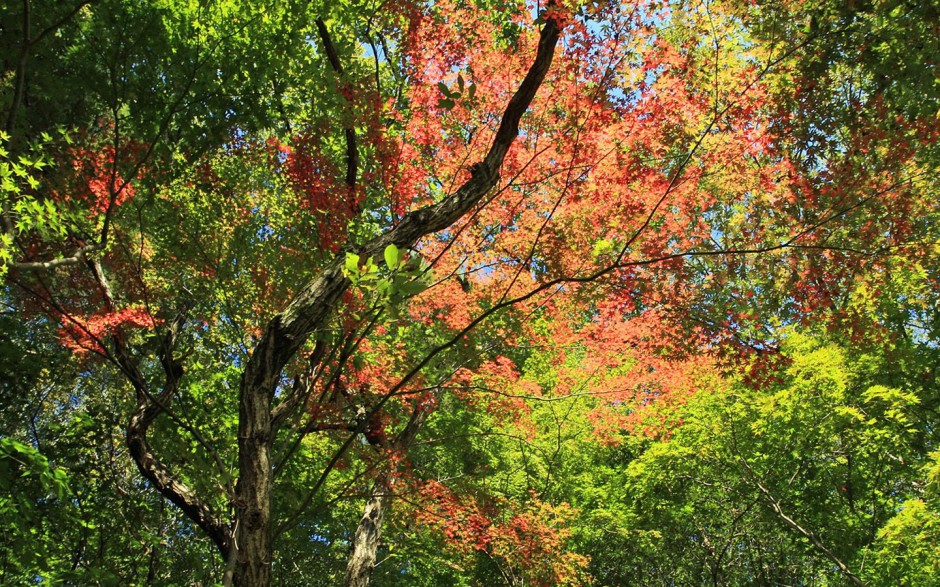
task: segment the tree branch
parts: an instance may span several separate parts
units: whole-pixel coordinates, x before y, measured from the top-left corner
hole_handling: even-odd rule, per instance
[[[866,585],[838,556],[825,546],[815,533],[805,528],[785,513],[781,504],[763,483],[744,457],[738,452],[738,458],[751,480],[765,498],[777,516],[784,524],[804,537],[821,553],[828,558],[851,583],[859,587],[866,587]]]
[[[142,372],[127,350],[122,334],[117,332],[112,336],[116,361],[136,391],[137,406],[126,427],[125,436],[129,451],[142,475],[150,481],[159,492],[177,506],[191,519],[199,525],[214,542],[222,554],[223,558],[227,556],[230,545],[230,537],[225,521],[214,513],[196,494],[194,490],[175,478],[167,466],[157,460],[147,440],[147,433],[151,424],[177,389],[178,378],[167,348],[172,348],[178,326],[178,319],[170,328],[165,339],[163,363],[167,373],[167,383],[163,391],[156,397],[152,396]],[[109,310],[114,312],[115,306],[114,296],[99,260],[89,261],[89,266],[102,292]]]
[[[29,0],[23,0],[23,7],[22,24],[23,30],[22,35],[20,55],[16,67],[14,77],[14,92],[12,101],[6,122],[5,129],[7,134],[12,138],[15,128],[16,114],[22,100],[25,89],[25,75],[31,44],[30,36],[31,18],[31,9]]]
[[[284,419],[294,412],[294,411],[308,395],[314,381],[319,375],[319,366],[325,354],[326,346],[322,340],[317,341],[307,360],[308,366],[307,372],[299,375],[294,387],[284,400],[273,408],[271,414],[272,427],[276,429],[280,427]]]
[[[98,243],[84,246],[78,249],[70,256],[60,257],[46,261],[22,262],[13,262],[8,265],[11,268],[22,271],[33,271],[52,270],[60,267],[77,265],[87,261],[87,254],[103,249],[103,245]]]
[[[49,35],[57,30],[69,21],[84,7],[98,0],[83,0],[68,13],[53,24],[45,29],[34,38],[30,39],[31,17],[30,0],[23,0],[23,14],[22,18],[23,34],[21,44],[21,51],[15,71],[14,94],[6,122],[5,131],[12,137],[15,129],[16,115],[25,93],[26,71],[30,50]]]
[[[357,138],[353,119],[350,115],[344,128],[346,147],[346,157],[347,167],[346,182],[350,197],[354,195],[357,181],[358,159]],[[322,18],[316,18],[316,24],[317,30],[325,49],[329,63],[339,79],[343,87],[348,86],[343,79],[343,68],[328,30]]]
[[[560,35],[560,28],[554,20],[548,20],[542,30],[536,57],[527,74],[508,104],[490,149],[484,161],[475,166],[473,175],[457,191],[440,202],[408,213],[399,224],[384,234],[372,239],[358,250],[362,257],[377,257],[390,243],[402,248],[411,248],[421,237],[447,228],[471,209],[499,181],[498,173],[507,152],[518,133],[520,119],[530,105],[552,62],[555,46]],[[249,388],[265,390],[266,395],[273,395],[281,370],[313,331],[320,327],[332,313],[351,282],[343,276],[344,256],[338,256],[321,271],[320,275],[306,285],[284,310],[270,322],[246,366],[244,381]]]

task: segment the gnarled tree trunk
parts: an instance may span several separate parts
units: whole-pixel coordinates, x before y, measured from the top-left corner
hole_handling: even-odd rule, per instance
[[[236,562],[234,582],[239,587],[271,585],[272,529],[270,522],[273,474],[270,458],[272,431],[270,412],[270,397],[263,393],[243,393],[239,413],[239,478],[236,490],[236,512],[237,526],[235,534]]]
[[[345,587],[368,587],[372,571],[376,563],[377,552],[381,538],[381,528],[391,500],[389,479],[388,475],[382,475],[374,484],[370,498],[365,507],[363,515],[358,525],[351,547],[351,551],[344,583]]]

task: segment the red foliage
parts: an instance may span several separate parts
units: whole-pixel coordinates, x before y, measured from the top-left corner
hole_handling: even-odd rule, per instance
[[[108,312],[91,315],[84,319],[73,316],[66,316],[61,319],[63,325],[60,329],[60,339],[63,345],[70,349],[77,355],[84,355],[90,353],[107,353],[107,339],[129,328],[153,330],[161,321],[154,317],[143,307],[136,306],[113,312]]]
[[[145,145],[135,141],[125,141],[117,149],[113,143],[97,144],[97,139],[90,133],[84,133],[76,139],[74,144],[54,155],[58,161],[56,178],[51,190],[52,198],[59,202],[81,206],[88,219],[98,218],[135,197],[136,189],[132,182],[146,172],[147,168],[143,165]],[[123,174],[129,169],[135,174],[130,178]],[[108,125],[103,125],[103,130],[108,130]]]
[[[495,499],[484,505],[469,497],[459,497],[443,484],[436,481],[426,481],[420,488],[422,501],[426,506],[415,511],[415,517],[421,523],[441,532],[449,549],[462,556],[484,553],[498,564],[510,567],[513,574],[525,576],[528,583],[538,586],[551,586],[570,583],[575,580],[587,564],[587,558],[565,550],[565,543],[571,533],[564,526],[574,513],[567,505],[556,506],[543,502],[533,494],[522,504]]]
[[[311,131],[294,138],[290,147],[275,141],[270,145],[284,158],[283,167],[291,186],[301,199],[301,204],[313,217],[317,227],[317,234],[321,247],[335,254],[346,240],[346,229],[348,221],[358,213],[362,195],[362,189],[353,191],[342,181],[342,172],[336,163],[336,158],[324,149],[321,139],[323,133]]]

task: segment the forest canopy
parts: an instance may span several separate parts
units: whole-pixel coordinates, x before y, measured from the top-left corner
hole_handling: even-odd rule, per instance
[[[557,0],[539,1],[16,0],[0,7],[0,579],[2,585],[267,585],[940,586],[940,146],[940,4],[935,0]]]

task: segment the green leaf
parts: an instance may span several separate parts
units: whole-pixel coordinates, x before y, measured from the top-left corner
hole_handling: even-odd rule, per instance
[[[595,244],[593,248],[592,254],[595,259],[603,255],[609,254],[613,252],[614,248],[613,242],[607,239],[599,239]]]
[[[418,280],[410,280],[399,285],[398,289],[403,295],[410,296],[416,295],[426,289],[426,284]]]
[[[359,273],[359,267],[360,259],[359,255],[352,253],[346,253],[345,268],[350,273]]]
[[[397,246],[393,244],[389,244],[384,251],[384,258],[387,265],[391,270],[397,269],[401,261],[401,253]]]

